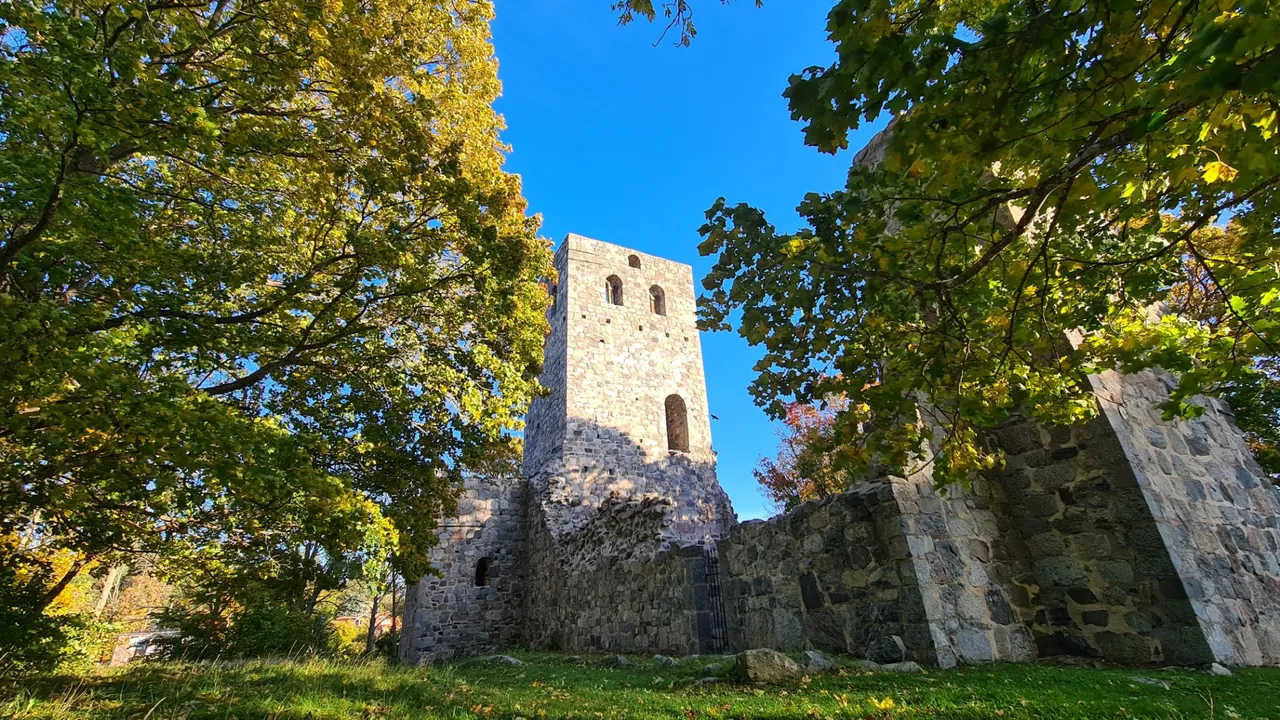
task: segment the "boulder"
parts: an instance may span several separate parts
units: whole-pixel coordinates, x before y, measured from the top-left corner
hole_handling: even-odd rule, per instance
[[[676,665],[677,661],[672,658],[658,654],[653,657],[653,661],[657,664],[666,667],[670,667]]]
[[[804,653],[803,665],[808,672],[815,673],[829,672],[836,668],[835,664],[830,661],[823,653],[815,650],[809,650]]]
[[[797,680],[804,676],[804,671],[798,664],[782,653],[769,649],[759,648],[745,651],[737,655],[735,670],[738,676],[750,682],[760,684],[771,684]]]
[[[718,663],[712,663],[704,666],[701,671],[703,675],[714,675],[718,673],[723,669],[723,665]]]
[[[1232,671],[1226,667],[1216,662],[1211,664],[1207,672],[1212,675],[1225,677],[1233,675]]]
[[[891,663],[881,665],[880,669],[885,672],[908,673],[922,673],[923,669],[919,664],[913,661],[905,661],[901,662]]]
[[[903,641],[898,635],[885,635],[872,639],[868,646],[866,656],[870,661],[881,664],[896,663],[906,660],[906,649]]]
[[[519,666],[525,664],[517,658],[505,655],[493,655],[485,658],[486,661],[495,663]]]
[[[616,655],[615,661],[618,666],[624,667],[628,667],[632,665],[628,658],[623,655]]]

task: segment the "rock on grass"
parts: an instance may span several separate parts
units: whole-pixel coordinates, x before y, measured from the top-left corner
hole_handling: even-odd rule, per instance
[[[775,650],[761,648],[744,651],[736,656],[735,672],[739,677],[752,683],[763,684],[779,683],[797,680],[805,675],[803,669],[795,662],[785,655]]]

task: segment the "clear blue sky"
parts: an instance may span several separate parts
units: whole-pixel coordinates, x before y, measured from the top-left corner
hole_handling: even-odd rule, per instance
[[[675,48],[669,39],[654,48],[661,27],[640,22],[618,28],[608,0],[498,0],[493,32],[504,92],[497,106],[506,119],[505,141],[513,147],[507,169],[521,175],[531,211],[543,215],[542,235],[558,241],[571,231],[693,265],[695,280],[700,280],[712,264],[696,252],[704,211],[720,196],[761,207],[781,230],[794,229],[800,220],[794,209],[806,192],[840,188],[852,157],[848,151],[832,158],[803,145],[800,124],[791,120],[782,93],[789,76],[808,66],[828,64],[834,55],[823,30],[830,0],[769,0],[757,11],[750,0],[723,7],[718,0],[700,0],[695,6],[699,34],[690,48]],[[759,353],[732,332],[701,336],[712,420],[713,443],[719,454],[719,477],[741,518],[765,517],[771,513],[750,472],[761,455],[772,455],[777,444],[773,426],[747,393]],[[850,141],[855,150],[872,133],[868,130]]]

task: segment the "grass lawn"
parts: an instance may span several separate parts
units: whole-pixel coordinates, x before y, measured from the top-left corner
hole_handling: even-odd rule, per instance
[[[669,668],[635,657],[631,667],[617,667],[610,657],[588,657],[578,664],[559,654],[515,653],[525,664],[516,667],[476,659],[425,669],[388,664],[320,661],[263,661],[204,664],[154,663],[78,677],[51,677],[0,684],[0,718],[130,718],[152,720],[172,718],[491,718],[988,718],[1268,718],[1280,720],[1280,669],[1241,669],[1232,677],[1213,677],[1193,670],[1105,669],[1024,664],[988,665],[910,675],[868,673],[853,666],[790,686],[758,688],[730,683],[696,684],[714,658],[689,659]]]

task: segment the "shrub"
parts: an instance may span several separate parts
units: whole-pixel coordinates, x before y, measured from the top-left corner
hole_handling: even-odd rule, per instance
[[[258,592],[220,611],[206,608],[174,607],[160,614],[161,625],[178,631],[178,635],[168,642],[167,655],[187,659],[206,659],[219,656],[245,658],[306,654],[328,654],[336,644],[329,638],[334,631],[325,618],[308,613],[266,592]]]
[[[335,657],[350,659],[356,658],[363,654],[365,647],[366,630],[350,622],[330,622],[329,627],[329,654]]]
[[[398,658],[398,651],[400,636],[400,630],[398,629],[386,632],[375,641],[375,648],[374,655],[394,660]]]

